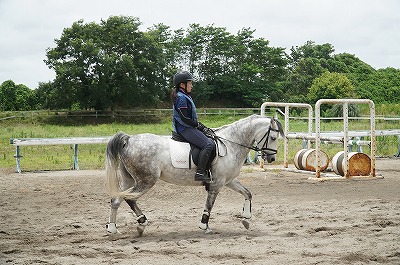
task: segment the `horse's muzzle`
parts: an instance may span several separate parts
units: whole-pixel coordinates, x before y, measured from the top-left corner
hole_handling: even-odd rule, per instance
[[[275,154],[268,154],[264,153],[266,154],[262,154],[262,159],[268,162],[269,163],[271,163],[275,161],[276,159],[276,158]]]

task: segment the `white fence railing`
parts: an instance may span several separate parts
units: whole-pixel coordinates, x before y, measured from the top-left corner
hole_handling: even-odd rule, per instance
[[[16,160],[16,171],[21,173],[21,162],[22,154],[21,156],[20,146],[46,145],[73,145],[74,155],[73,165],[73,169],[77,170],[79,169],[78,160],[78,144],[94,144],[107,143],[112,137],[73,137],[71,138],[30,138],[10,139],[10,144],[13,144],[15,147],[15,154],[14,156]]]

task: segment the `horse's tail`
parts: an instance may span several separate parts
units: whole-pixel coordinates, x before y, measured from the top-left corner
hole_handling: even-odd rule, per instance
[[[105,165],[109,192],[112,197],[120,197],[124,198],[131,197],[136,197],[132,191],[133,187],[127,190],[123,191],[122,188],[122,174],[128,174],[126,170],[124,165],[121,160],[121,156],[128,143],[130,136],[123,132],[119,132],[111,138],[107,145],[106,152],[106,156]],[[119,167],[124,167],[120,169]]]

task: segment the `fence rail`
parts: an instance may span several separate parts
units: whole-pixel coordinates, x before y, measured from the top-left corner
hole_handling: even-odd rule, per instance
[[[126,110],[104,111],[95,110],[83,111],[68,111],[64,110],[42,111],[34,111],[12,112],[8,112],[0,113],[0,120],[5,120],[19,118],[48,117],[57,117],[72,118],[76,117],[83,118],[118,118],[141,117],[168,116],[172,115],[172,109],[134,109],[132,110]],[[199,115],[242,115],[259,114],[259,108],[198,108],[197,110]]]
[[[172,109],[134,109],[132,110],[125,110],[103,111],[96,110],[80,111],[53,110],[43,111],[32,111],[10,112],[4,112],[0,113],[0,120],[6,120],[20,118],[49,117],[76,118],[74,117],[85,118],[92,118],[96,119],[107,118],[113,118],[118,119],[118,118],[141,117],[146,117],[167,116],[172,115]],[[232,115],[236,116],[256,114],[260,113],[260,108],[198,108],[198,115]],[[377,115],[375,120],[390,121],[400,121],[400,116],[381,116]],[[290,119],[297,120],[309,119],[307,117],[295,116],[291,116]],[[359,117],[349,117],[349,119],[367,120],[370,117],[364,116]],[[329,119],[330,120],[340,120],[344,117],[331,117],[327,118],[321,117],[321,120]],[[272,113],[275,110],[271,110]]]
[[[74,171],[79,169],[78,160],[78,144],[104,144],[108,142],[111,138],[111,136],[107,136],[105,137],[82,137],[60,138],[11,138],[9,143],[15,146],[15,154],[14,156],[16,160],[16,171],[21,174],[21,162],[22,154],[21,156],[20,146],[46,145],[73,145],[74,154],[73,167]]]

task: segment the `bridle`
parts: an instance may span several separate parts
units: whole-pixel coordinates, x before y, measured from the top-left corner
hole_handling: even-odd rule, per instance
[[[237,145],[253,150],[257,152],[262,152],[262,154],[269,156],[277,154],[277,149],[273,149],[268,147],[268,138],[270,137],[270,133],[271,131],[280,133],[280,131],[281,130],[272,128],[271,124],[270,124],[268,129],[264,136],[259,140],[255,146],[250,146],[235,142],[231,140],[218,136],[214,133],[213,138],[223,143],[221,140],[224,140]],[[259,145],[264,139],[264,142],[261,148],[258,147]]]
[[[272,128],[272,126],[270,125],[267,132],[264,135],[257,143],[257,145],[252,147],[251,150],[253,150],[257,152],[261,152],[268,156],[269,155],[273,155],[277,154],[277,149],[273,149],[268,147],[268,139],[270,136],[270,132],[273,131],[279,133],[279,130],[277,129]],[[260,148],[256,147],[264,140],[265,137],[265,140],[263,146]],[[269,152],[267,154],[267,151],[271,151]]]

